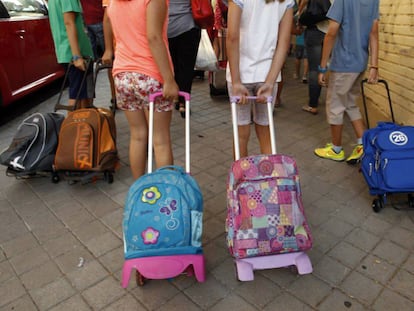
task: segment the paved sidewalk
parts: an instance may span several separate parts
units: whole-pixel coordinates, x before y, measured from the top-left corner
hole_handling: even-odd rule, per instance
[[[229,104],[225,98],[210,99],[208,80],[195,80],[192,102],[191,137],[191,170],[202,188],[205,204],[203,242],[206,261],[206,283],[197,283],[193,277],[181,276],[171,280],[150,280],[142,287],[137,287],[133,279],[126,290],[120,284],[123,255],[121,222],[125,196],[132,181],[128,165],[128,127],[122,112],[116,113],[118,144],[122,165],[111,185],[101,181],[94,184],[71,185],[63,181],[55,185],[47,178],[20,180],[5,176],[5,167],[0,167],[0,310],[63,310],[186,310],[244,310],[330,310],[414,310],[414,212],[387,207],[379,213],[374,213],[371,207],[372,199],[358,167],[317,158],[312,152],[315,147],[324,145],[329,139],[329,129],[326,123],[322,105],[320,113],[315,116],[300,110],[307,97],[307,86],[292,78],[293,57],[288,59],[286,81],[282,96],[283,106],[276,109],[275,120],[278,152],[294,156],[297,160],[300,172],[305,210],[313,233],[314,247],[309,253],[314,269],[313,274],[299,276],[293,269],[284,268],[256,271],[254,282],[237,282],[233,261],[225,246],[224,224],[226,204],[226,176],[232,160],[232,133]],[[172,128],[176,164],[183,164],[184,122],[175,110]],[[0,150],[8,145],[22,117],[0,127]],[[107,103],[109,92],[106,74],[101,74],[97,88],[97,103]],[[345,125],[344,146],[347,153],[351,152],[354,138],[350,125]],[[57,97],[55,96],[27,113],[52,110]],[[258,152],[256,139],[252,137],[251,152]]]

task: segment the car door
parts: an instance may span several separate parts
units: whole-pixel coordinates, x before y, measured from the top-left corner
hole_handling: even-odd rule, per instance
[[[22,48],[23,66],[23,72],[25,79],[28,84],[33,83],[41,83],[41,80],[54,73],[58,67],[52,37],[50,30],[49,19],[47,13],[47,8],[43,0],[23,0],[24,6],[23,10],[19,15],[19,21],[21,24],[21,28],[24,29],[23,37],[24,37]]]
[[[21,28],[24,29],[22,48],[23,72],[27,84],[34,83],[41,83],[50,75],[55,75],[59,68],[55,54],[54,46],[49,23],[47,8],[43,0],[24,0],[25,7],[20,17]]]
[[[24,82],[23,61],[23,57],[24,35],[25,29],[21,22],[22,21],[14,20],[10,17],[9,12],[13,12],[13,9],[17,8],[14,3],[1,0],[2,4],[0,4],[0,79],[8,82],[4,84],[12,91],[18,89],[23,86]]]
[[[64,70],[62,66],[57,63],[50,27],[46,2],[42,0],[0,0],[0,105],[6,105],[12,101],[17,99],[64,75]]]

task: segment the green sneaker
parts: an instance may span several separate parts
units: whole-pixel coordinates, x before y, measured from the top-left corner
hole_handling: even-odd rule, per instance
[[[347,163],[350,164],[357,164],[360,160],[363,154],[363,145],[359,144],[355,146],[351,154],[346,160]]]
[[[345,154],[343,150],[342,150],[338,153],[337,153],[333,150],[332,145],[331,143],[327,143],[325,147],[323,148],[316,148],[314,151],[314,153],[318,156],[322,158],[329,159],[336,161],[344,161],[345,157]]]

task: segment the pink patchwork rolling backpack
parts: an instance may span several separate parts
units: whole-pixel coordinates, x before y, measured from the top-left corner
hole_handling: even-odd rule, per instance
[[[312,247],[312,239],[310,229],[305,218],[298,172],[295,160],[291,156],[276,154],[276,148],[271,99],[267,100],[272,149],[272,155],[256,155],[240,158],[238,135],[236,104],[239,98],[233,96],[231,100],[235,153],[236,160],[229,171],[227,185],[227,214],[226,221],[227,243],[228,248],[235,261],[239,281],[249,281],[254,279],[254,270],[292,266],[296,266],[299,274],[312,273],[312,265],[305,251]],[[251,101],[257,97],[249,97]]]

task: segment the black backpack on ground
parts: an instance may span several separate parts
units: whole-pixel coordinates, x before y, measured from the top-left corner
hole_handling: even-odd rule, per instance
[[[53,163],[58,142],[58,136],[61,125],[64,118],[64,114],[51,112],[52,113],[35,113],[23,120],[19,126],[15,135],[9,147],[0,154],[0,164],[7,166],[7,174],[17,176],[26,176],[34,175],[41,172],[53,172]]]

